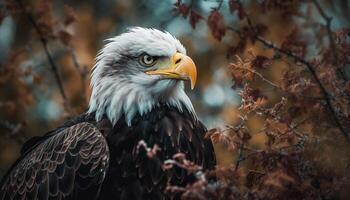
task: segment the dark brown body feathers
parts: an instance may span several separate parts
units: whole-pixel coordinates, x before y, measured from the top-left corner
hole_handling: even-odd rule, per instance
[[[185,185],[193,181],[193,177],[189,175],[183,169],[175,168],[165,172],[162,167],[163,161],[170,158],[175,154],[181,152],[185,154],[186,158],[207,169],[212,169],[216,164],[214,152],[211,142],[203,138],[207,129],[187,111],[181,112],[176,109],[162,106],[143,116],[137,116],[132,120],[132,125],[128,126],[122,117],[113,127],[106,118],[97,123],[91,115],[84,114],[69,121],[60,127],[42,137],[33,138],[24,145],[21,157],[12,167],[2,180],[0,188],[0,200],[15,199],[138,199],[167,199],[164,190],[168,182],[175,185]],[[161,149],[156,156],[150,159],[143,148],[136,149],[140,140],[144,140],[148,147],[152,147],[157,144]]]

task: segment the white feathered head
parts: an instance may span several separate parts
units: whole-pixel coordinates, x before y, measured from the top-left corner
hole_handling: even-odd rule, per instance
[[[184,85],[183,81],[188,80],[191,84],[191,89],[195,85],[197,73],[195,65],[191,58],[186,55],[186,51],[182,44],[174,37],[170,33],[152,29],[136,27],[128,30],[128,32],[107,40],[108,42],[99,53],[96,59],[96,63],[93,69],[91,82],[92,92],[88,113],[95,113],[96,120],[100,120],[103,116],[107,116],[110,121],[114,124],[119,120],[121,116],[125,116],[126,122],[130,125],[133,118],[136,114],[144,115],[146,113],[151,111],[154,107],[162,105],[175,107],[180,111],[186,109],[195,116],[195,114],[192,104],[184,90]]]

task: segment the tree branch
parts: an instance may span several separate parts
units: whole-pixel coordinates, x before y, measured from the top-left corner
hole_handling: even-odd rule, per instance
[[[47,57],[49,63],[51,67],[51,69],[53,73],[59,88],[60,93],[64,102],[64,105],[66,109],[71,110],[68,108],[70,108],[66,94],[64,88],[61,77],[60,77],[57,65],[56,65],[50,52],[47,45],[47,40],[44,36],[40,28],[33,17],[27,10],[25,6],[22,1],[23,0],[17,0],[18,3],[20,8],[23,12],[34,29],[38,35],[43,48]]]
[[[318,85],[325,100],[326,104],[326,105],[329,109],[334,120],[339,129],[346,138],[350,144],[350,136],[345,129],[341,123],[336,110],[332,104],[331,99],[332,99],[332,95],[327,91],[325,87],[322,83],[317,74],[312,64],[307,61],[288,51],[282,49],[273,44],[273,43],[266,40],[262,37],[256,34],[255,39],[260,42],[265,46],[272,49],[276,50],[276,51],[289,57],[295,59],[295,61],[302,63],[307,68]]]
[[[240,66],[235,66],[235,68],[243,70],[246,70],[254,74],[260,78],[262,80],[267,83],[276,88],[281,89],[281,87],[271,81],[266,78],[260,73],[255,70],[247,68],[239,67]]]
[[[325,27],[326,27],[328,37],[330,45],[331,51],[333,58],[333,62],[337,62],[338,58],[338,54],[336,46],[331,28],[332,17],[329,17],[324,11],[320,5],[317,0],[312,0],[319,13],[326,23]],[[337,71],[340,76],[343,80],[348,81],[344,71],[339,67],[337,67]]]
[[[224,0],[221,0],[217,2],[219,3],[217,8],[219,11],[222,6]]]
[[[267,40],[263,37],[258,34],[255,30],[251,20],[247,13],[246,17],[248,24],[248,25],[251,30],[253,34],[254,39],[255,39],[261,43],[266,47],[274,50],[288,57],[292,58],[296,61],[302,63],[307,68],[318,85],[325,100],[327,108],[328,108],[336,125],[345,137],[350,144],[350,136],[343,125],[342,124],[338,114],[332,103],[331,98],[332,100],[332,95],[328,92],[318,76],[314,67],[314,66],[303,58],[300,57],[291,52],[278,47],[273,43]],[[234,32],[240,36],[241,35],[242,35],[241,31],[237,30],[232,27],[228,27],[228,30],[230,30]],[[239,3],[242,8],[242,5],[240,1],[239,2]]]
[[[77,56],[76,53],[76,51],[72,48],[70,46],[68,50],[71,56],[74,66],[78,72],[81,78],[81,83],[83,88],[81,89],[83,90],[82,97],[82,101],[83,99],[85,106],[88,102],[87,101],[86,95],[86,91],[85,87],[87,80],[88,71],[87,71],[85,66],[81,66]]]
[[[244,160],[243,157],[243,153],[244,143],[241,143],[238,150],[238,157],[235,164],[235,170],[237,171],[241,162]]]

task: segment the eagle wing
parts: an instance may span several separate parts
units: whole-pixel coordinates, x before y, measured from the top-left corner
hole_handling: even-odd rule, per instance
[[[0,186],[0,200],[25,199],[40,199],[44,200],[51,199],[92,199],[97,197],[108,167],[109,159],[109,152],[107,143],[104,137],[98,129],[93,125],[84,121],[59,131],[45,138],[21,156],[19,160],[15,163],[3,179]]]

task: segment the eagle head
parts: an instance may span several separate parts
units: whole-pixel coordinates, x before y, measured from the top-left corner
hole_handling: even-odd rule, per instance
[[[184,90],[184,81],[189,81],[193,90],[195,84],[197,74],[195,65],[191,58],[186,55],[186,51],[183,45],[174,37],[170,33],[152,29],[136,27],[137,28],[130,28],[127,32],[113,38],[107,40],[108,42],[97,55],[96,62],[92,72],[92,78],[91,82],[92,90],[88,113],[94,113],[97,121],[101,120],[104,115],[114,124],[123,116],[129,126],[134,116],[138,114],[142,116],[158,106],[167,106],[177,108],[180,112],[186,109],[196,118],[196,116],[191,102]]]

